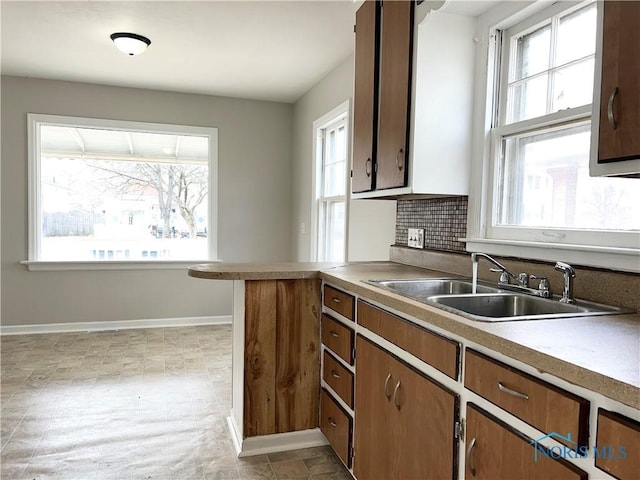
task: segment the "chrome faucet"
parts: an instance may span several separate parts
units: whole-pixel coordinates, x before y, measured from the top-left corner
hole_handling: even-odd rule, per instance
[[[493,272],[501,272],[499,283],[509,284],[509,277],[516,279],[520,278],[510,271],[504,266],[500,263],[488,255],[483,253],[472,253],[471,256],[472,263],[478,263],[478,257],[484,258],[497,267],[497,269],[489,269]]]
[[[488,255],[483,253],[472,253],[471,258],[473,263],[477,263],[480,258],[484,258],[498,268],[491,268],[490,271],[495,272],[500,272],[500,277],[498,283],[498,287],[509,290],[513,290],[531,295],[547,298],[552,296],[550,289],[548,280],[543,276],[530,275],[524,272],[517,275],[508,270],[506,267]],[[530,288],[530,281],[535,279],[539,280],[538,288]],[[510,278],[517,280],[517,284],[510,284]]]
[[[575,300],[573,296],[573,280],[576,275],[575,269],[570,265],[566,263],[558,261],[555,266],[556,270],[563,272],[564,278],[564,283],[562,296],[559,301],[562,303],[575,303]]]

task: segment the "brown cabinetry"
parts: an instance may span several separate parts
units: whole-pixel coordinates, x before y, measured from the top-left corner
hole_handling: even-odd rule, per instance
[[[244,357],[244,436],[249,437],[309,429],[318,427],[320,373],[320,347],[318,338],[320,301],[320,281],[313,279],[298,280],[266,280],[245,282],[245,334]]]
[[[353,408],[353,374],[329,353],[325,350],[323,357],[323,379],[326,384],[330,386],[337,395],[351,408]]]
[[[350,467],[350,451],[353,420],[338,404],[324,388],[321,393],[321,411],[320,428],[323,433],[336,453],[347,467]]]
[[[528,438],[473,404],[467,404],[466,431],[466,458],[465,479],[473,480],[517,479],[521,480],[572,479],[579,480],[587,478],[587,474],[573,465],[561,458],[557,459],[537,449],[544,449]]]
[[[358,300],[358,323],[373,332],[379,335],[456,380],[458,379],[458,372],[460,347],[459,343],[431,332],[399,317],[360,300]]]
[[[595,463],[598,468],[621,480],[627,480],[636,479],[640,473],[640,422],[603,409],[598,409],[598,417],[596,447],[597,451]]]
[[[327,285],[325,285],[323,292],[323,304],[327,307],[340,314],[350,320],[354,320],[354,308],[355,302],[353,296],[340,290]]]
[[[407,170],[412,58],[414,1],[384,1],[366,0],[356,13],[356,27],[354,106],[353,170],[352,189],[353,193],[407,186]]]
[[[640,157],[640,83],[640,1],[605,1],[603,5],[602,77],[601,82],[598,163],[622,161]]]
[[[407,479],[424,479],[428,478],[449,479],[456,478],[457,466],[457,440],[454,435],[455,425],[458,419],[458,396],[400,361],[393,356],[359,335],[356,340],[356,379],[354,451],[354,475],[361,480],[380,478]]]
[[[322,343],[346,362],[353,365],[354,331],[323,313],[322,318],[322,327],[321,331]]]
[[[467,349],[465,360],[465,387],[490,401],[543,432],[560,434],[557,440],[571,446],[586,446],[588,439],[588,426],[589,402],[577,396],[472,350]]]

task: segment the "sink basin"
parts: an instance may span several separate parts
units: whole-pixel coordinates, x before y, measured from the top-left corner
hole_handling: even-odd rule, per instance
[[[467,280],[448,278],[428,278],[426,279],[370,280],[365,282],[384,289],[389,290],[402,295],[421,300],[435,295],[472,294],[472,282]],[[496,288],[478,284],[476,293],[491,293],[501,291]]]
[[[493,322],[498,321],[528,320],[557,318],[624,313],[629,311],[620,308],[584,301],[578,301],[574,304],[561,303],[556,299],[547,299],[515,293],[496,293],[492,294],[462,295],[442,295],[429,297],[427,302],[443,307],[448,310],[474,320]]]
[[[547,299],[520,293],[514,293],[481,283],[477,285],[476,294],[472,293],[472,282],[466,279],[450,278],[419,278],[417,279],[365,280],[369,284],[408,297],[476,321],[493,322],[524,320],[534,320],[612,314],[630,313],[631,310],[580,300],[572,304],[560,303],[558,298]]]

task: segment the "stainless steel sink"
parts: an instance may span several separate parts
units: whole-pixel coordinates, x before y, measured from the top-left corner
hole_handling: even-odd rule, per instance
[[[408,279],[386,280],[367,280],[366,283],[406,296],[416,299],[424,299],[436,295],[467,294],[472,294],[472,282],[467,280],[450,278],[429,278],[425,279]],[[480,284],[477,287],[476,293],[492,293],[501,291],[496,288]]]
[[[472,293],[472,284],[471,280],[449,278],[377,280],[367,280],[366,283],[379,287],[459,315],[472,320],[490,322],[563,318],[598,315],[630,313],[632,310],[580,300],[570,304],[560,302],[559,297],[547,299],[526,294],[509,292],[483,284],[477,286],[476,293]]]

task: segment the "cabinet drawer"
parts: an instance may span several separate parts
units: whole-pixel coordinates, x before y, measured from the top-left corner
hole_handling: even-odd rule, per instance
[[[354,297],[351,295],[336,289],[325,284],[323,295],[323,302],[325,306],[331,309],[349,319],[354,321]]]
[[[589,405],[588,401],[509,366],[467,348],[465,358],[465,387],[480,395],[536,428],[546,433],[554,432],[563,436],[571,435],[571,442],[564,441],[559,437],[555,439],[569,446],[586,446],[588,438],[588,425]]]
[[[467,405],[465,478],[469,480],[524,479],[556,479],[587,480],[587,473],[562,458],[555,458],[542,446],[536,444],[529,438],[495,417],[471,403]]]
[[[353,354],[354,332],[349,328],[333,319],[325,314],[322,314],[322,343],[349,364],[353,366]]]
[[[596,467],[621,480],[637,479],[640,472],[640,422],[599,408],[596,441],[596,446],[599,453],[596,457]]]
[[[459,343],[436,334],[414,324],[397,316],[359,300],[357,305],[358,311],[358,323],[368,329],[417,357],[455,380],[458,379],[460,347]]]
[[[335,402],[324,388],[321,393],[321,415],[320,428],[323,433],[336,453],[347,467],[350,467],[350,462],[351,458],[349,454],[352,425],[352,420],[350,416],[344,412],[336,402]]]
[[[335,358],[325,350],[323,358],[323,379],[340,397],[349,407],[353,408],[353,374],[335,359]]]

